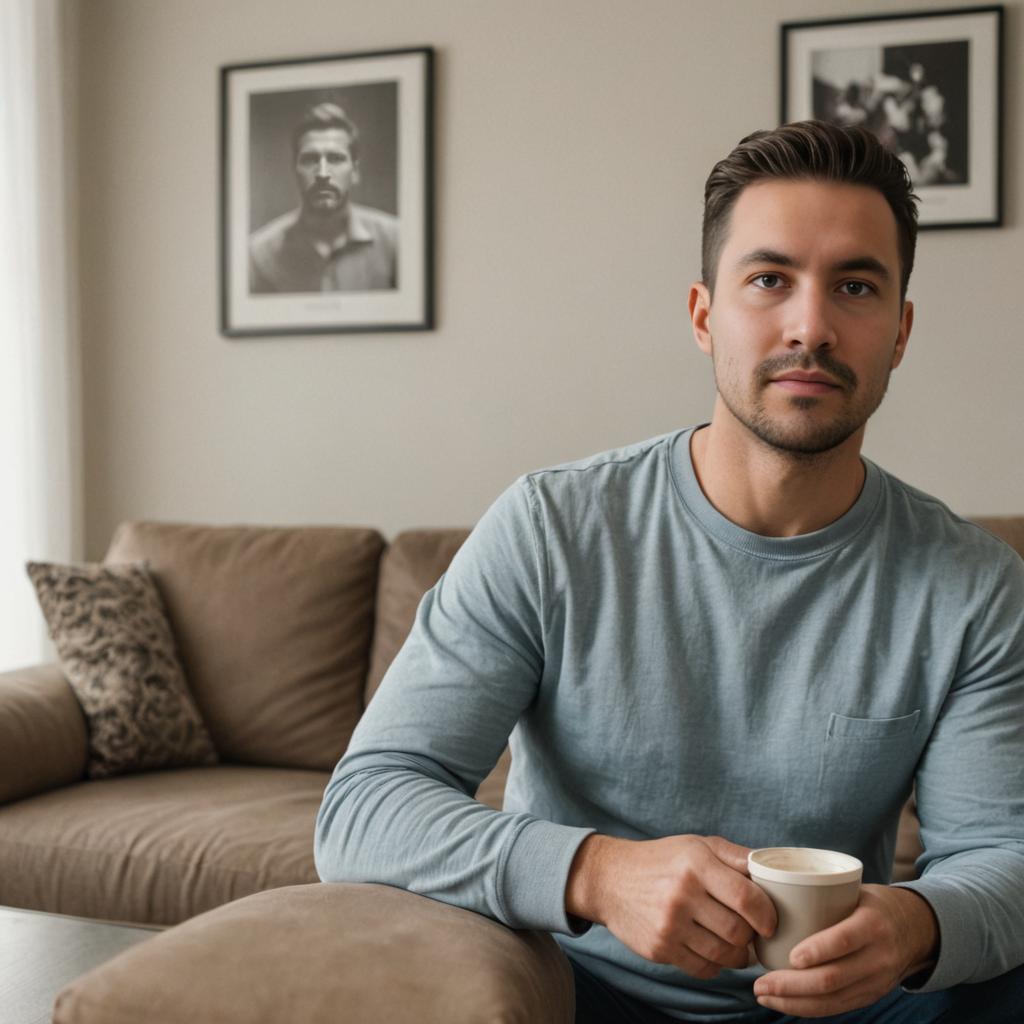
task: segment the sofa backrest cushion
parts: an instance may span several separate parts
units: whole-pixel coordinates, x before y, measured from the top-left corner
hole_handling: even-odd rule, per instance
[[[450,562],[469,534],[469,529],[423,529],[407,531],[397,535],[382,558],[377,598],[375,627],[369,672],[366,683],[365,699],[368,703],[412,627],[420,600],[446,570]]]
[[[320,527],[280,528],[199,526],[148,522],[126,522],[117,529],[106,557],[107,562],[146,562],[164,600],[188,683],[222,760],[294,768],[331,770],[344,751],[360,715],[372,633],[374,599],[383,538],[371,529]]]
[[[1000,517],[974,517],[974,521],[1004,541],[1012,547],[1024,558],[1024,516],[1002,516]]]

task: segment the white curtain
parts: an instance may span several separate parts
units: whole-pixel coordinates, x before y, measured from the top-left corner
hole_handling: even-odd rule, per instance
[[[76,306],[72,271],[74,240],[72,195],[74,147],[67,142],[74,125],[64,115],[70,91],[65,76],[73,55],[65,50],[67,27],[63,0],[0,0],[0,671],[52,657],[44,625],[24,569],[26,559],[65,561],[76,555],[79,537],[77,336],[72,312]]]

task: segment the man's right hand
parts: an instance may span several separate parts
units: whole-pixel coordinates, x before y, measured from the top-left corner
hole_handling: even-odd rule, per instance
[[[646,841],[633,841],[593,834],[580,845],[571,867],[566,890],[566,912],[605,926],[630,949],[652,962],[674,965],[691,976],[710,980],[723,968],[746,968],[750,962],[749,945],[756,933],[768,938],[776,928],[776,912],[769,898],[747,875],[746,857],[750,850],[719,837],[684,835]]]

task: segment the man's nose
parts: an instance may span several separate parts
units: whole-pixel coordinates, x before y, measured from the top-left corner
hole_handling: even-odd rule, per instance
[[[329,165],[326,157],[321,157],[317,164],[316,173],[317,177],[321,178],[325,178],[329,177]]]
[[[832,308],[829,295],[824,289],[809,288],[794,297],[790,307],[790,316],[787,321],[785,341],[787,347],[802,347],[812,351],[822,348],[832,348],[836,345],[837,335],[832,316]]]

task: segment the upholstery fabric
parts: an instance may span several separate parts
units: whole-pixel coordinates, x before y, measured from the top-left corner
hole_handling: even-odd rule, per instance
[[[1001,517],[975,517],[974,521],[1013,547],[1024,558],[1024,516],[1003,516]]]
[[[72,783],[83,778],[87,757],[87,732],[83,712],[60,667],[55,664],[45,664],[8,672],[0,676],[0,804]]]
[[[163,925],[174,924],[226,902],[267,888],[316,881],[312,840],[315,816],[328,777],[327,773],[219,764],[208,768],[179,769],[82,782],[0,807],[0,904],[94,918]]]
[[[160,596],[146,568],[141,565],[64,565],[30,562],[26,565],[64,672],[84,712],[88,730],[88,777],[102,778],[140,770],[216,763],[216,753],[186,682]]]
[[[916,813],[916,805],[913,796],[902,808],[897,836],[892,875],[893,882],[908,881],[917,877],[916,860],[923,852],[920,834],[920,823]]]
[[[362,710],[362,691],[367,669],[379,559],[385,542],[375,530],[321,527],[289,528],[211,527],[129,521],[118,528],[106,557],[108,562],[146,560],[167,607],[189,683],[220,756],[227,761],[319,770],[331,769],[343,753]]]
[[[268,891],[228,905],[139,944],[73,982],[57,997],[54,1024],[192,1024],[196,1021],[215,1021],[219,1024],[336,1024],[341,1021],[399,1024],[570,1024],[574,1016],[574,986],[569,962],[548,934],[515,932],[485,917],[390,887],[357,884],[315,884]]]

